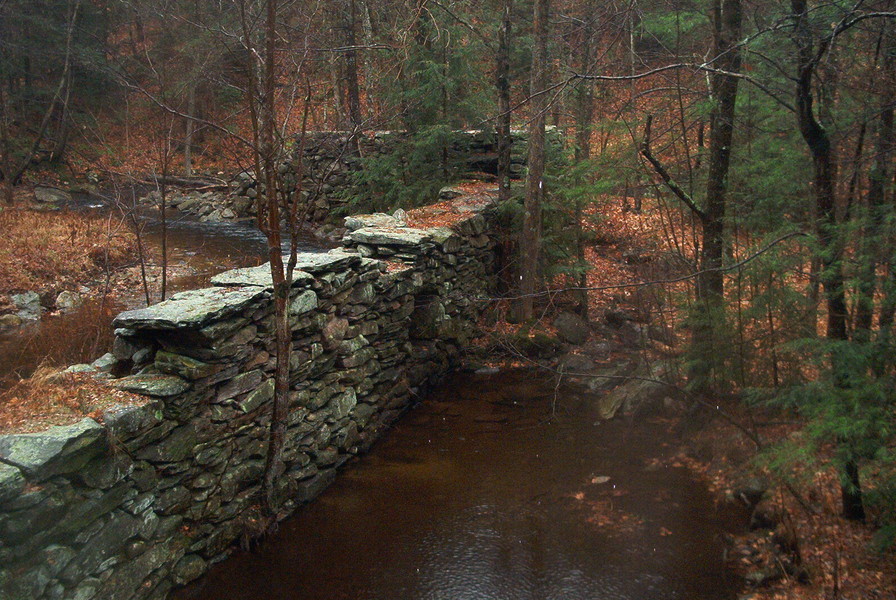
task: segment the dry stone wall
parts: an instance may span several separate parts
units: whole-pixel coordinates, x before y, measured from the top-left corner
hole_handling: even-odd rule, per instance
[[[345,205],[347,198],[360,195],[353,178],[362,168],[362,158],[394,154],[396,146],[406,139],[407,133],[382,131],[357,136],[344,132],[312,132],[307,135],[303,156],[303,192],[310,203],[308,218],[316,222],[323,222]],[[461,172],[457,173],[458,179],[476,173],[497,173],[497,144],[494,132],[483,130],[455,131],[452,154],[461,164]],[[252,175],[247,172],[238,176],[234,214],[241,214],[249,209],[251,202],[259,193]],[[527,137],[523,131],[513,131],[512,138],[511,175],[515,177],[522,175],[526,159]],[[295,186],[297,179],[294,166],[297,160],[295,156],[279,166],[287,187]]]
[[[143,404],[111,407],[99,417],[37,433],[0,436],[0,598],[11,600],[135,600],[164,598],[169,590],[199,577],[211,563],[224,559],[235,540],[251,533],[258,511],[260,483],[265,459],[274,368],[273,317],[270,271],[264,266],[226,272],[213,279],[214,287],[181,293],[160,304],[118,315],[113,359],[105,360],[105,368],[132,374],[108,380],[110,385],[145,396]],[[480,313],[493,268],[493,244],[489,235],[490,195],[456,199],[462,215],[451,227],[413,229],[377,216],[354,218],[343,248],[320,254],[301,254],[291,296],[293,344],[289,422],[279,489],[287,512],[314,498],[335,478],[338,467],[367,448],[426,388],[455,366]]]

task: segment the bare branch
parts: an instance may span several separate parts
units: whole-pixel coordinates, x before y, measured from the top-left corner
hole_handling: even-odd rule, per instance
[[[653,167],[657,174],[661,177],[668,188],[702,221],[706,220],[706,214],[695,202],[691,197],[672,177],[666,168],[652,153],[650,145],[651,139],[651,130],[653,115],[648,115],[647,121],[645,127],[644,139],[641,145],[640,152],[644,157]]]

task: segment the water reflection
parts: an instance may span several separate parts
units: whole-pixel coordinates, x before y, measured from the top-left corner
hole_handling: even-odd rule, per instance
[[[537,385],[529,372],[479,378],[457,375],[401,421],[369,454],[348,468],[318,500],[300,510],[259,553],[243,553],[215,567],[210,576],[175,596],[178,600],[287,600],[337,599],[382,600],[537,599],[722,600],[736,597],[737,580],[724,565],[720,535],[737,518],[716,509],[704,486],[696,484],[684,468],[653,468],[652,458],[668,453],[670,436],[661,422],[630,426],[617,422],[596,424],[587,403],[564,394],[558,401],[556,418],[551,418],[553,399],[550,384]],[[595,472],[611,478],[606,484],[593,484]]]

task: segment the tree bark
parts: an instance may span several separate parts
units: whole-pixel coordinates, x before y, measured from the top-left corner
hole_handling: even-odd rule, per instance
[[[794,39],[797,49],[796,105],[799,129],[812,157],[814,170],[813,179],[817,210],[821,267],[820,278],[827,309],[826,338],[833,343],[848,341],[847,314],[844,278],[841,259],[842,251],[835,208],[835,196],[837,171],[831,141],[827,132],[814,113],[813,80],[818,63],[824,52],[824,47],[816,51],[808,20],[807,0],[790,0],[794,26]],[[844,517],[855,520],[865,520],[858,468],[855,457],[851,456],[845,462],[841,482]],[[846,377],[845,366],[836,351],[831,351],[831,364],[834,386],[843,386]]]
[[[813,48],[812,34],[809,29],[807,5],[806,0],[790,0],[795,21],[794,37],[797,44],[797,79],[796,98],[798,123],[801,134],[809,149],[813,160],[815,193],[819,227],[819,241],[821,249],[821,270],[820,277],[827,307],[827,338],[834,340],[848,340],[846,301],[841,259],[841,246],[838,240],[835,206],[837,172],[831,143],[828,133],[817,119],[814,112],[813,79],[817,65],[816,54]]]
[[[591,138],[595,107],[593,87],[589,85],[581,85],[577,90],[576,102],[575,163],[581,163],[591,158]],[[588,319],[589,309],[588,286],[583,225],[584,211],[582,194],[576,194],[573,209],[573,225],[576,259],[578,271],[577,277],[578,297],[576,311],[582,318]],[[596,11],[592,5],[588,3],[581,18],[583,22],[581,29],[582,37],[579,47],[580,57],[580,69],[582,73],[590,73],[594,59],[594,49],[593,38],[595,33],[594,22]]]
[[[509,200],[511,195],[510,182],[511,151],[512,147],[511,131],[510,76],[509,72],[510,66],[509,60],[511,29],[512,25],[511,18],[513,0],[502,0],[502,18],[498,33],[498,44],[496,56],[496,85],[498,100],[498,114],[496,127],[498,162],[497,169],[499,189],[499,197],[501,201]]]
[[[263,56],[263,75],[258,106],[259,151],[262,171],[260,181],[264,180],[267,223],[265,230],[268,243],[268,256],[272,275],[275,316],[275,349],[276,355],[274,381],[275,385],[263,481],[263,493],[266,513],[271,522],[275,522],[279,504],[277,496],[277,481],[282,471],[282,452],[285,436],[288,400],[291,345],[291,330],[289,324],[289,297],[291,285],[283,264],[279,196],[277,186],[276,107],[275,103],[276,81],[277,0],[266,0],[266,14]]]
[[[710,77],[710,89],[713,106],[710,116],[709,155],[706,195],[701,219],[703,239],[700,262],[700,274],[697,280],[697,301],[693,332],[693,344],[696,359],[688,376],[693,388],[702,389],[708,385],[713,373],[718,371],[724,352],[719,338],[724,316],[724,276],[722,271],[724,250],[727,186],[733,137],[738,85],[738,77],[713,73]],[[741,65],[740,41],[742,14],[740,0],[715,0],[713,7],[714,47],[714,65],[727,72],[738,73]]]
[[[4,186],[4,192],[5,202],[9,205],[14,204],[14,198],[12,180],[11,140],[10,138],[8,96],[6,88],[6,83],[5,78],[0,83],[0,168],[2,168],[2,182]]]
[[[882,24],[881,49],[883,61],[880,76],[882,83],[880,106],[874,156],[868,176],[869,184],[867,195],[867,214],[862,243],[859,255],[858,292],[854,332],[854,340],[860,343],[871,342],[877,271],[881,256],[880,248],[884,246],[884,223],[886,212],[886,188],[890,180],[891,164],[893,156],[894,116],[894,79],[896,75],[896,48],[892,23],[888,20]]]
[[[721,271],[723,255],[727,188],[727,180],[729,172],[738,86],[738,77],[714,74],[710,78],[711,91],[714,107],[710,115],[709,161],[706,199],[704,207],[703,244],[701,263],[702,274],[698,282],[700,299],[711,305],[719,305],[723,302],[724,286],[723,275]],[[714,5],[715,53],[716,59],[714,63],[720,69],[734,74],[740,71],[741,54],[738,46],[742,20],[740,0],[717,0]]]
[[[192,149],[194,129],[195,126],[192,117],[194,115],[196,107],[196,87],[192,85],[188,87],[187,95],[187,114],[190,118],[185,119],[184,156],[184,170],[185,176],[189,177],[193,174],[192,155]]]
[[[519,317],[524,320],[531,319],[534,313],[534,294],[537,288],[541,247],[542,221],[542,208],[545,195],[543,176],[545,167],[545,114],[548,108],[548,98],[546,93],[548,61],[547,47],[548,39],[548,16],[550,8],[550,0],[535,0],[533,28],[534,34],[530,95],[531,112],[528,145],[528,166],[522,235],[520,247],[521,253],[521,297],[519,307]]]
[[[356,0],[349,0],[344,20],[345,41],[348,49],[345,54],[345,70],[347,91],[348,113],[352,132],[356,132],[362,127],[362,116],[359,83],[357,52],[354,48],[356,44],[357,11]]]
[[[72,59],[72,48],[74,31],[81,5],[81,0],[76,0],[70,9],[67,25],[65,54],[62,75],[50,103],[45,112],[29,151],[23,159],[21,165],[9,176],[9,185],[17,184],[32,162],[33,156],[39,149],[44,139],[52,117],[60,100],[66,85],[70,79]]]

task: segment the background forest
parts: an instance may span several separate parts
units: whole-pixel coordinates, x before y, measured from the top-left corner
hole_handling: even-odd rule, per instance
[[[11,203],[14,186],[50,179],[70,185],[95,185],[145,174],[228,176],[289,152],[302,130],[341,130],[353,136],[383,130],[407,131],[400,150],[387,158],[364,159],[357,183],[367,192],[353,208],[387,210],[423,203],[457,176],[451,161],[452,132],[463,128],[496,131],[500,147],[496,176],[518,239],[513,238],[512,320],[529,324],[549,299],[596,320],[595,291],[632,304],[680,335],[673,348],[688,397],[732,401],[746,421],[770,408],[798,419],[801,427],[775,441],[756,436],[762,462],[798,497],[802,476],[832,465],[846,518],[873,524],[884,547],[896,537],[896,417],[893,326],[896,313],[894,210],[894,109],[896,105],[896,8],[892,1],[656,0],[337,0],[325,1],[7,0],[0,3],[0,172]],[[646,279],[604,285],[591,260],[594,246],[611,237],[620,212],[649,216]],[[529,134],[527,185],[510,185],[510,127]],[[268,14],[276,14],[271,87],[261,85],[268,72],[261,50]],[[267,119],[274,124],[267,147],[259,135]],[[544,143],[545,128],[555,127],[554,143]]]

